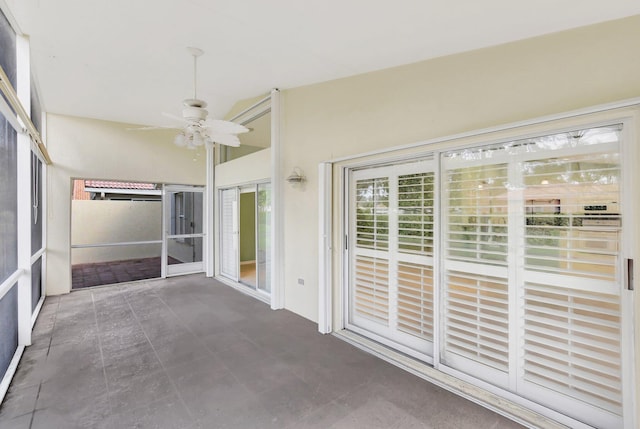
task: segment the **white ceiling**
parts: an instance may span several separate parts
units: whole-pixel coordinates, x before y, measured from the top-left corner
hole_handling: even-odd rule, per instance
[[[161,112],[179,113],[182,99],[192,96],[192,60],[184,47],[195,46],[206,51],[199,61],[198,96],[209,103],[209,111],[216,117],[222,117],[236,101],[266,93],[273,87],[290,88],[498,44],[640,13],[640,0],[539,0],[535,1],[501,0],[127,0],[0,0],[7,4],[20,29],[31,38],[32,59],[43,103],[50,112],[140,124],[159,125],[168,124]]]

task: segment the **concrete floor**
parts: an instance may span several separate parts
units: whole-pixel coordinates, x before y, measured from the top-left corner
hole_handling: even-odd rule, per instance
[[[47,299],[35,327],[33,345],[27,348],[0,411],[1,428],[407,428],[481,428],[502,429],[521,427],[509,420],[407,373],[334,337],[320,335],[315,324],[288,311],[272,311],[264,304],[216,281],[198,275],[78,291]]]

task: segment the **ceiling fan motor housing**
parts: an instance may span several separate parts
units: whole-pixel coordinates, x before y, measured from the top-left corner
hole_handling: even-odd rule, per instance
[[[205,120],[208,114],[206,109],[207,103],[201,100],[195,99],[187,99],[183,101],[184,108],[182,112],[184,119],[192,121],[196,121]]]

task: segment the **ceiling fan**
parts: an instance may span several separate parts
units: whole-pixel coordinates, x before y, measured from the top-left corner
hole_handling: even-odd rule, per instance
[[[208,118],[207,103],[197,98],[197,59],[204,53],[201,49],[193,47],[186,48],[193,57],[194,70],[193,83],[193,98],[183,100],[182,117],[167,113],[163,113],[164,116],[179,121],[185,125],[176,136],[173,142],[179,146],[194,149],[206,143],[217,143],[229,146],[236,147],[240,146],[240,141],[237,135],[249,131],[249,129],[239,124],[233,122]],[[148,127],[143,129],[153,129],[159,127]]]

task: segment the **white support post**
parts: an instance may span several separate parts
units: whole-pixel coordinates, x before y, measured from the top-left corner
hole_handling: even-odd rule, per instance
[[[214,277],[214,236],[215,208],[214,203],[215,181],[215,147],[213,143],[207,141],[206,146],[206,173],[205,196],[205,217],[206,221],[205,230],[205,269],[207,277]]]
[[[271,276],[271,309],[283,309],[285,304],[283,273],[284,258],[282,242],[284,237],[283,222],[284,213],[283,206],[283,181],[281,155],[280,127],[281,121],[281,106],[280,93],[278,89],[271,90],[271,159],[272,197],[272,216],[271,241],[273,254]]]
[[[332,248],[331,244],[332,236],[332,163],[321,163],[319,166],[319,188],[318,192],[319,196],[319,264],[318,281],[319,297],[318,329],[320,333],[329,334],[332,330]]]
[[[18,267],[22,272],[18,280],[18,342],[21,347],[31,345],[31,317],[32,313],[31,296],[31,173],[31,142],[29,136],[25,133],[18,133],[17,140],[17,210],[18,216],[17,221],[18,243]],[[17,60],[17,86],[16,91],[19,99],[25,111],[30,112],[30,74],[29,43],[27,37],[17,36],[16,42]]]
[[[167,278],[167,265],[168,249],[167,243],[168,227],[167,223],[170,218],[170,215],[168,215],[170,205],[169,198],[167,194],[166,185],[162,185],[162,236],[161,259],[161,278]]]
[[[42,221],[41,225],[42,229],[42,246],[45,250],[41,258],[41,296],[42,298],[46,297],[47,283],[46,281],[47,277],[47,246],[48,208],[48,179],[47,181],[48,165],[44,162],[42,162],[41,179],[41,188],[40,201]],[[47,130],[47,117],[45,112],[43,111],[41,121],[41,139],[46,145],[47,138],[46,134]]]

